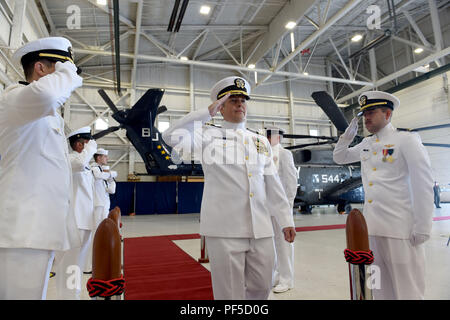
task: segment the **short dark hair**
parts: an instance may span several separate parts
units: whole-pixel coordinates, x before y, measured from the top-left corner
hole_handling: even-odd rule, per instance
[[[94,156],[94,161],[97,161],[97,159],[100,155],[101,157],[101,154],[94,154],[93,158]]]
[[[52,64],[56,63],[56,61],[44,58],[38,58],[40,59],[36,59],[29,61],[28,61],[22,64],[24,72],[25,78],[28,80],[32,75],[34,71],[34,67],[36,62],[41,62],[47,66],[47,67],[51,67]]]

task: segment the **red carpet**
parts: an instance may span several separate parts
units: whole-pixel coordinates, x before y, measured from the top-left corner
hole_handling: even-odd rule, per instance
[[[125,295],[125,300],[213,300],[210,272],[176,245],[172,240],[193,239],[200,237],[197,235],[181,235],[179,236],[166,236],[131,238],[124,239],[124,277],[126,282]]]
[[[173,240],[197,239],[201,237],[197,234],[185,234],[183,235],[174,235],[147,237],[131,238],[124,238],[124,276],[126,284],[125,293],[125,300],[213,300],[210,272],[176,245]],[[345,223],[336,225],[331,225],[296,227],[297,232],[325,230],[345,229]],[[450,220],[450,216],[434,217],[433,221]]]

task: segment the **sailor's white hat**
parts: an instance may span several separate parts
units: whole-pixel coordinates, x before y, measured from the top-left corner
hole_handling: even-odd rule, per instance
[[[358,101],[360,105],[360,109],[357,115],[360,116],[366,111],[381,107],[387,107],[394,110],[400,105],[400,100],[393,95],[386,92],[378,91],[368,91],[364,92],[359,96]]]
[[[211,90],[210,97],[212,101],[216,101],[224,96],[229,93],[232,95],[244,95],[248,101],[250,98],[251,88],[249,83],[245,78],[235,76],[231,76],[223,79],[219,81],[215,84]]]
[[[108,150],[102,149],[104,148],[99,148],[95,154],[102,155],[108,155]]]

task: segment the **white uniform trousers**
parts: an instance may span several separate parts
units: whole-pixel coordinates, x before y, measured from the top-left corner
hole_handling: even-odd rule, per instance
[[[272,221],[274,232],[275,260],[273,275],[273,286],[280,284],[286,285],[290,288],[294,288],[294,244],[290,243],[285,240],[284,234],[280,226],[274,217],[272,217]]]
[[[206,245],[210,263],[214,300],[266,300],[270,294],[274,259],[274,249],[272,237],[258,239],[242,238],[232,238],[206,237]]]
[[[91,234],[89,241],[89,245],[88,252],[87,252],[85,265],[83,271],[86,272],[91,272],[92,270],[92,260],[93,242],[96,230],[101,222],[108,217],[109,212],[107,211],[105,207],[99,206],[98,206],[94,208],[94,219],[95,227]]]
[[[62,251],[57,252],[55,259],[55,264],[57,295],[59,300],[80,300],[80,294],[82,289],[87,290],[81,287],[83,270],[89,247],[89,241],[91,238],[92,230],[79,230],[82,243],[81,247],[73,248],[67,251],[62,252]]]
[[[46,298],[49,277],[54,257],[54,251],[37,249],[23,248],[0,248],[0,300],[45,300]]]
[[[373,265],[379,267],[380,280],[377,286],[375,273],[372,277],[373,296],[375,300],[389,300],[424,299],[425,289],[425,252],[423,244],[413,247],[409,240],[398,239],[374,236],[369,236],[370,247],[374,254],[374,261]]]

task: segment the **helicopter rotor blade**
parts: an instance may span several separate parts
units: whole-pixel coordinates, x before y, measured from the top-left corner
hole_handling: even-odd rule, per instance
[[[348,122],[345,118],[343,113],[337,105],[333,98],[325,91],[317,91],[312,93],[312,97],[316,103],[321,108],[331,121],[337,129],[339,131],[344,132],[348,126]]]
[[[333,142],[329,141],[325,141],[323,142],[319,142],[303,144],[291,146],[285,147],[285,149],[291,150],[298,149],[310,146],[323,145],[327,144],[331,144]]]

